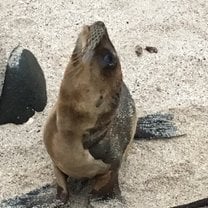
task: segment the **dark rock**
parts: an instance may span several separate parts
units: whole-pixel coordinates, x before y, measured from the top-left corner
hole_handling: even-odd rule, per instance
[[[135,52],[138,57],[142,55],[143,51],[142,47],[138,45],[136,45],[135,48]]]
[[[82,186],[85,184],[86,187],[79,187],[75,189],[80,191],[76,194],[71,193],[70,199],[68,203],[64,204],[60,201],[56,199],[56,186],[53,184],[49,184],[29,192],[25,194],[4,200],[0,202],[0,208],[12,208],[10,207],[19,208],[69,208],[67,207],[74,208],[86,208],[90,207],[89,194],[89,190],[87,190],[91,187],[82,182],[79,182],[75,180],[71,180],[73,188],[77,185],[72,183],[78,183],[78,186]],[[71,188],[71,183],[70,186]]]
[[[171,208],[208,208],[208,198],[203,198],[205,199],[198,200],[191,203],[177,206]]]
[[[25,122],[34,115],[35,111],[40,112],[45,108],[47,101],[46,84],[43,72],[37,60],[33,54],[29,50],[23,49],[18,46],[12,52],[9,58],[5,75],[5,78],[2,91],[2,94],[0,98],[0,124],[13,123],[17,124],[21,124]]]
[[[145,50],[149,52],[150,53],[158,53],[158,49],[156,47],[146,46]]]
[[[36,189],[26,194],[5,200],[0,203],[0,208],[7,208],[11,207],[20,208],[30,208],[35,207],[39,208],[43,207],[48,208],[50,204],[50,208],[57,207],[57,203],[55,199],[56,188],[54,186],[50,185],[46,185],[38,189]]]

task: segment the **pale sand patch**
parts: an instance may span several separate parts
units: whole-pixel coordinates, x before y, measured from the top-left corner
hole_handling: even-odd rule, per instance
[[[10,125],[0,126],[0,199],[12,197],[18,194],[25,193],[52,181],[53,175],[50,161],[45,151],[42,140],[42,126],[57,95],[63,73],[74,45],[81,26],[99,20],[104,21],[107,27],[111,38],[120,56],[124,77],[134,96],[138,109],[139,115],[143,115],[173,108],[181,128],[187,133],[186,137],[165,141],[140,141],[134,144],[129,154],[126,166],[121,173],[121,183],[123,194],[127,201],[127,208],[152,208],[156,207],[163,208],[205,197],[207,197],[208,189],[208,130],[207,126],[208,120],[208,61],[208,32],[207,28],[208,16],[208,5],[206,0],[190,0],[172,1],[154,0],[140,1],[132,0],[128,1],[120,0],[115,1],[105,0],[98,1],[90,0],[69,1],[57,0],[44,1],[32,0],[19,1],[9,0],[5,1],[0,0],[0,40],[5,50],[4,54],[8,57],[12,49],[19,44],[31,50],[37,57],[46,75],[49,102],[47,107],[43,113],[38,113],[33,117],[34,121],[21,126]],[[158,54],[150,54],[146,51],[139,59],[134,52],[134,47],[138,44],[142,46],[150,45],[158,48]],[[107,205],[103,204],[95,207],[119,207],[116,201],[111,201]]]

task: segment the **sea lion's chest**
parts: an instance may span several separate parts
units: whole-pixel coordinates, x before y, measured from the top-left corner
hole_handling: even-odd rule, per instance
[[[111,164],[111,168],[117,168],[121,163],[123,156],[126,151],[128,146],[131,142],[134,136],[136,125],[136,111],[134,102],[126,86],[124,84],[121,92],[120,101],[118,107],[108,127],[109,128],[102,128],[92,134],[87,138],[83,140],[84,148],[88,149],[91,155],[96,159],[101,159],[104,163]]]

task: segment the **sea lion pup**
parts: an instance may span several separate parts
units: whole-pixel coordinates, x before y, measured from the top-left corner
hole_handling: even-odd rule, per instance
[[[134,102],[127,88],[122,79],[121,65],[118,56],[114,47],[110,40],[104,23],[99,21],[89,26],[84,26],[78,37],[75,48],[65,72],[57,101],[47,121],[44,131],[44,142],[47,150],[53,162],[57,185],[57,195],[61,200],[66,201],[70,193],[70,184],[67,186],[67,178],[72,177],[78,179],[86,178],[93,179],[93,188],[92,193],[97,196],[112,197],[120,193],[118,182],[118,173],[121,162],[124,155],[135,134],[136,122],[136,111]]]

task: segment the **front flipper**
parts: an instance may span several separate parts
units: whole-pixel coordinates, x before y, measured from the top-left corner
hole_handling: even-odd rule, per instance
[[[61,171],[60,171],[58,167],[54,164],[54,172],[56,177],[57,187],[57,200],[58,198],[61,202],[66,203],[68,201],[69,197],[69,193],[67,181],[68,176],[66,175]]]
[[[94,182],[93,189],[91,193],[93,198],[105,200],[108,199],[116,198],[120,200],[122,199],[121,192],[119,185],[118,174],[118,170],[111,170],[106,173],[106,174],[95,177]]]

